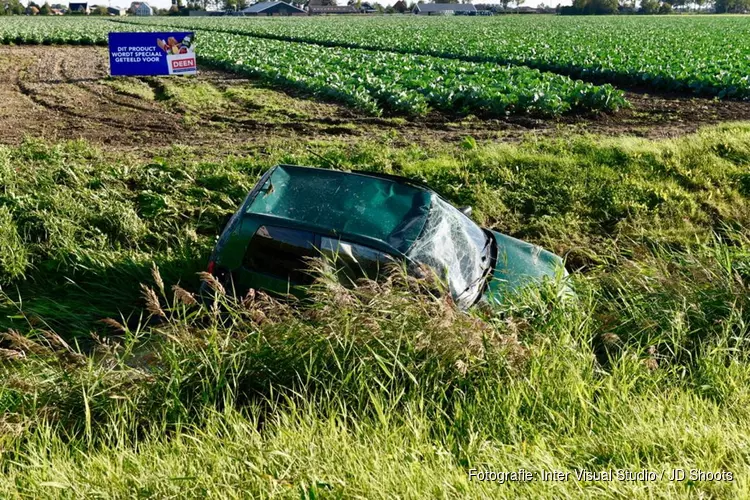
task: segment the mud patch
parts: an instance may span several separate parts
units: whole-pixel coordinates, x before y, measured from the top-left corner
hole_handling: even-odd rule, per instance
[[[356,120],[357,116],[343,107],[294,98],[283,93],[259,87],[255,82],[223,73],[203,70],[196,78],[109,78],[106,49],[95,47],[0,46],[0,143],[18,144],[27,136],[38,137],[54,141],[81,138],[98,144],[126,148],[149,146],[217,144],[248,141],[269,133],[294,135],[307,130],[312,137],[328,127],[327,120],[344,121]],[[297,126],[302,122],[309,126]]]
[[[468,135],[480,140],[516,140],[529,134],[548,136],[587,132],[609,135],[632,135],[650,138],[672,137],[695,131],[702,126],[729,121],[750,120],[750,103],[629,92],[627,96],[634,107],[615,114],[565,117],[556,120],[515,117],[500,119],[448,116],[436,113],[420,118],[370,117],[335,103],[323,103],[295,93],[268,89],[253,80],[229,73],[203,69],[195,78],[108,78],[107,49],[99,47],[0,46],[0,144],[18,144],[28,135],[53,141],[80,138],[111,148],[137,149],[170,145],[204,146],[219,151],[226,151],[242,144],[262,142],[267,139],[359,141],[366,138],[400,144],[461,141]]]

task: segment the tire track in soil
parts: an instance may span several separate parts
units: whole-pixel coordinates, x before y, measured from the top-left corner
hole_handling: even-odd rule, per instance
[[[248,78],[215,70],[201,70],[195,82],[214,87],[228,100],[220,109],[185,110],[179,101],[166,94],[165,85],[183,85],[183,80],[168,81],[155,78],[123,79],[124,84],[148,85],[154,93],[155,100],[143,99],[107,84],[108,66],[106,49],[101,47],[36,45],[32,46],[0,46],[0,144],[19,144],[27,135],[53,141],[81,138],[116,149],[139,149],[177,144],[202,147],[211,152],[234,150],[239,146],[278,139],[304,141],[319,139],[357,142],[367,139],[379,141],[387,134],[398,144],[462,141],[468,135],[478,140],[517,141],[530,134],[555,137],[586,132],[608,135],[631,135],[649,138],[673,137],[693,132],[702,126],[737,120],[750,120],[750,102],[713,101],[682,96],[652,96],[645,94],[627,93],[634,107],[612,115],[571,116],[546,120],[525,116],[486,120],[433,113],[425,117],[392,119],[367,116],[340,105],[315,101],[295,93],[272,90]],[[234,98],[226,91],[233,88],[245,90],[261,89],[257,102]]]
[[[84,138],[93,142],[124,148],[168,145],[176,143],[195,145],[235,144],[264,137],[308,135],[313,136],[325,134],[325,120],[351,122],[354,117],[348,109],[322,104],[322,120],[315,129],[305,125],[305,120],[283,116],[276,121],[234,102],[219,114],[211,110],[198,115],[195,125],[184,124],[184,110],[159,98],[164,92],[164,83],[153,78],[132,79],[137,85],[146,84],[155,92],[155,101],[143,99],[112,87],[102,80],[108,78],[107,50],[97,47],[61,46],[36,46],[0,46],[0,100],[3,104],[0,114],[0,144],[18,144],[27,136],[56,140]],[[203,71],[197,81],[220,87],[235,85],[253,85],[249,79],[214,71]],[[349,135],[349,129],[340,128],[341,135]]]
[[[142,99],[122,93],[119,93],[115,90],[105,85],[92,82],[83,81],[78,83],[80,88],[91,93],[98,98],[107,100],[112,104],[121,107],[125,107],[135,111],[146,112],[151,112],[152,108],[140,105]],[[62,74],[66,80],[74,80],[67,68],[70,66],[70,59],[63,60],[62,70]],[[97,65],[97,70],[104,75],[102,78],[106,77],[107,73],[107,69],[100,61]]]
[[[107,102],[103,91],[109,88],[97,81],[106,77],[107,73],[95,59],[91,58],[74,59],[70,58],[56,58],[53,74],[46,74],[41,66],[37,81],[26,87],[33,93],[34,85],[38,85],[47,92],[36,92],[36,101],[40,104],[88,122],[95,122],[102,126],[111,127],[115,126],[119,131],[126,130],[140,132],[159,132],[164,127],[151,123],[154,109],[143,108],[136,119],[127,115],[132,114],[122,108],[120,104]],[[78,97],[72,104],[52,104],[49,100],[69,98]],[[85,98],[80,96],[81,91],[88,92],[96,98],[89,104]],[[65,82],[61,88],[55,88],[50,82]],[[77,111],[84,104],[85,113]],[[72,70],[69,65],[73,62],[77,64]]]
[[[119,94],[101,81],[108,73],[104,50],[90,47],[70,47],[21,46],[17,47],[0,47],[0,100],[3,104],[0,114],[0,143],[18,144],[28,135],[53,140],[84,138],[98,143],[130,145],[145,144],[168,144],[173,141],[163,131],[189,135],[180,125],[181,117],[156,104],[149,105],[147,101]]]

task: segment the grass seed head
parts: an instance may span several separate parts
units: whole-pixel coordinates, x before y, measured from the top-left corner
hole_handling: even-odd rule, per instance
[[[16,361],[26,358],[24,351],[20,351],[5,349],[0,348],[0,360]]]
[[[160,291],[164,296],[165,290],[164,283],[159,271],[154,262],[152,264],[151,273],[155,283]]]
[[[158,297],[154,291],[151,288],[141,284],[142,294],[146,302],[147,309],[151,315],[156,316],[162,317],[166,318],[166,315],[162,309],[159,302]]]
[[[48,356],[54,353],[52,350],[40,343],[26,337],[14,330],[9,330],[9,331],[0,335],[0,339],[4,339],[9,342],[12,347],[16,350],[24,352],[24,354],[29,353],[41,356]]]
[[[200,272],[198,274],[202,282],[206,283],[215,293],[222,297],[226,295],[226,291],[223,286],[215,276],[207,272]]]
[[[116,320],[112,318],[106,318],[99,320],[102,323],[107,325],[111,327],[120,333],[126,332],[126,327]],[[101,343],[101,339],[93,333],[92,338],[99,343]]]
[[[194,296],[189,292],[184,289],[178,285],[173,285],[172,288],[176,301],[187,306],[196,306],[198,303]]]

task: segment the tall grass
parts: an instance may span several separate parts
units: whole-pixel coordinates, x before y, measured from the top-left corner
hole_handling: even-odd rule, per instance
[[[120,324],[120,334],[86,355],[71,350],[51,333],[38,332],[33,341],[12,334],[3,367],[4,473],[14,481],[0,484],[32,494],[71,493],[92,487],[101,494],[135,493],[142,481],[150,494],[219,494],[222,487],[264,496],[276,490],[294,496],[322,493],[369,496],[496,495],[532,494],[574,497],[581,493],[635,495],[642,492],[722,495],[746,490],[748,393],[746,289],[732,288],[742,256],[733,253],[718,260],[719,243],[692,254],[660,254],[659,261],[713,277],[704,295],[674,288],[669,276],[662,279],[624,269],[602,286],[597,276],[578,279],[579,301],[565,300],[554,282],[511,299],[500,311],[482,318],[460,312],[432,286],[396,273],[383,283],[364,282],[349,290],[323,276],[309,305],[289,304],[255,292],[236,299],[219,291],[214,305],[199,305],[190,293],[178,287],[161,291],[158,277],[145,294],[146,308],[164,322],[135,332]],[[482,484],[468,481],[468,468],[496,469],[696,469],[733,471],[739,483],[580,483]],[[657,336],[624,336],[638,317],[680,318]],[[612,312],[607,299],[614,290],[632,299],[619,315]]]
[[[409,497],[747,497],[749,401],[748,324],[750,261],[747,221],[746,165],[750,163],[750,128],[738,125],[707,130],[691,138],[659,142],[573,138],[569,143],[529,140],[517,146],[476,145],[429,154],[422,149],[324,143],[309,149],[270,144],[260,153],[208,165],[184,150],[166,151],[161,159],[119,160],[80,143],[54,146],[33,142],[0,153],[5,190],[0,203],[3,262],[21,262],[22,274],[6,275],[5,333],[0,343],[0,497],[47,496]],[[427,180],[457,204],[472,204],[480,221],[566,254],[578,300],[567,300],[556,282],[508,298],[500,310],[458,311],[436,284],[394,273],[386,280],[344,288],[322,271],[310,302],[281,302],[257,292],[236,298],[216,287],[217,305],[198,303],[194,294],[200,269],[222,220],[265,166],[282,161],[403,173]],[[577,482],[484,483],[468,480],[470,468],[510,471],[521,467],[531,470],[625,469],[731,471],[735,481]],[[133,209],[132,231],[111,226],[103,240],[40,238],[29,230],[32,216],[79,234],[90,234],[97,220],[86,204],[101,190]],[[68,179],[96,177],[102,182],[78,190],[80,198],[60,205],[41,203],[55,190],[48,177],[62,168],[74,173]],[[150,191],[168,202],[151,218],[140,203]]]

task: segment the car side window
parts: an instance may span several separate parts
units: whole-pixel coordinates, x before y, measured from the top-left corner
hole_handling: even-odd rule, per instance
[[[272,226],[260,226],[250,241],[242,264],[249,270],[286,280],[295,285],[310,285],[314,279],[308,271],[310,258],[326,257],[346,276],[353,280],[363,277],[374,279],[381,273],[385,263],[393,262],[393,258],[387,254],[366,246],[334,238],[321,236],[308,231]]]
[[[250,240],[243,264],[247,269],[286,280],[295,285],[308,285],[313,282],[313,278],[307,270],[309,258],[320,257],[320,253],[315,247],[316,235],[312,232],[280,227],[268,226],[261,226]]]

